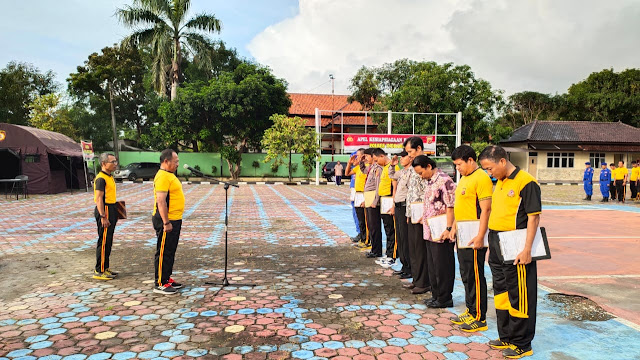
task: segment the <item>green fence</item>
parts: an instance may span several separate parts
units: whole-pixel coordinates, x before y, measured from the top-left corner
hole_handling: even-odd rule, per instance
[[[180,162],[180,166],[178,170],[178,176],[186,176],[191,175],[189,171],[183,169],[183,165],[187,164],[192,167],[199,167],[200,171],[208,175],[213,175],[217,177],[230,177],[227,161],[221,158],[220,153],[201,153],[179,152]],[[242,155],[242,166],[240,176],[244,178],[253,177],[277,177],[284,178],[288,177],[288,169],[286,165],[280,165],[275,173],[271,169],[272,162],[264,163],[266,154],[258,153],[246,153]],[[122,167],[135,162],[159,162],[160,152],[120,152],[120,166]],[[302,163],[302,155],[298,154],[292,154],[292,165],[295,170],[292,177],[301,178],[306,178],[307,174]],[[349,155],[334,155],[334,161],[340,161],[345,163],[349,160]],[[321,167],[326,162],[331,160],[331,155],[322,155],[321,162]],[[315,167],[309,176],[315,179]],[[254,162],[259,163],[257,168],[252,167]]]

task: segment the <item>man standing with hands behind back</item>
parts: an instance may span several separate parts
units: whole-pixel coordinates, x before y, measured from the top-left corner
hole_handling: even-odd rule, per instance
[[[155,202],[152,223],[157,235],[157,246],[154,263],[155,273],[155,281],[154,292],[167,295],[177,294],[177,290],[183,285],[174,281],[171,277],[175,256],[181,229],[185,200],[180,180],[176,177],[175,173],[179,165],[179,159],[177,153],[171,149],[164,149],[160,157],[160,168],[154,179],[154,198]]]
[[[96,263],[93,278],[100,280],[110,280],[116,277],[117,273],[109,271],[109,259],[112,247],[113,237],[117,221],[116,198],[116,186],[115,181],[112,176],[112,172],[116,169],[118,162],[114,155],[109,153],[102,153],[99,158],[101,166],[101,170],[96,177],[94,183],[94,202],[97,204],[94,211],[99,235],[96,250]]]
[[[488,344],[495,349],[503,349],[503,355],[508,358],[519,358],[533,354],[531,343],[535,335],[537,298],[537,268],[536,261],[532,261],[531,251],[534,239],[539,225],[541,209],[541,190],[534,177],[512,164],[507,158],[507,153],[502,147],[493,145],[484,149],[479,157],[481,165],[489,174],[498,179],[492,198],[491,211],[488,224],[489,230],[489,263],[493,277],[494,300],[496,311],[496,319],[499,339],[491,340]],[[505,264],[500,255],[499,232],[526,229],[525,247],[512,263]]]

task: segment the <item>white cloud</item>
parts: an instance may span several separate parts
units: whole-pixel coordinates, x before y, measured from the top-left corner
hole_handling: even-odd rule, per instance
[[[435,1],[403,0],[300,0],[298,15],[266,28],[249,43],[248,48],[256,60],[271,67],[277,75],[289,81],[290,91],[305,92],[328,80],[330,72],[336,76],[336,93],[348,93],[348,81],[362,65],[376,66],[402,58],[469,64],[479,77],[489,80],[493,86],[511,93],[524,90],[563,92],[573,83],[585,78],[589,73],[612,67],[617,70],[637,66],[640,53],[637,40],[640,33],[640,2],[633,0],[607,2],[596,0],[535,1],[459,0]],[[330,92],[328,84],[314,91]]]

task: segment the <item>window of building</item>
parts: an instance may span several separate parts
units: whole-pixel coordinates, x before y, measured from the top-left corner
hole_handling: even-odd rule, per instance
[[[605,153],[590,153],[590,160],[592,167],[597,168],[599,168],[601,163],[607,162],[605,160]]]
[[[40,155],[38,154],[27,154],[24,159],[25,163],[35,163],[40,162]]]
[[[547,155],[547,168],[574,168],[574,153],[559,153],[561,152],[553,153],[549,152]]]

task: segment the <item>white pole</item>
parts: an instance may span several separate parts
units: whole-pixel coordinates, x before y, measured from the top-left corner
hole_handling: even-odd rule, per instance
[[[388,110],[388,134],[392,134],[392,114],[391,110]]]
[[[462,125],[462,113],[458,112],[456,116],[456,147],[458,147],[462,145],[461,131]],[[456,171],[456,182],[459,182],[460,178],[460,173]]]
[[[320,132],[320,113],[318,108],[315,108],[315,119],[316,135],[317,133],[319,143],[318,154],[316,158],[316,185],[319,185],[320,171],[320,163],[319,159],[321,152],[322,140]]]

